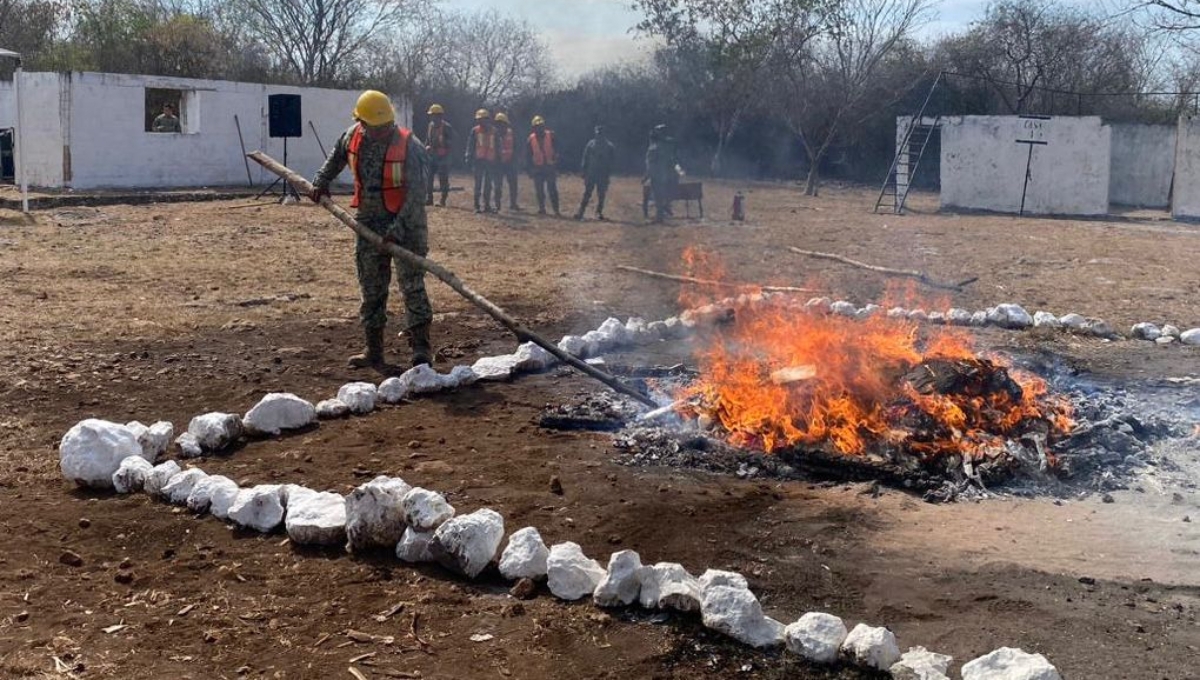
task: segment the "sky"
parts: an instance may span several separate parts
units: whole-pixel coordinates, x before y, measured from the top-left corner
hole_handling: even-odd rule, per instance
[[[631,30],[641,16],[630,8],[630,0],[443,0],[443,6],[449,9],[472,11],[491,9],[524,19],[542,33],[550,47],[561,76],[571,78],[598,67],[625,61],[635,61],[646,56],[648,49],[643,41],[636,40]],[[989,0],[942,0],[936,7],[934,20],[923,28],[922,36],[932,37],[961,30],[984,12]]]

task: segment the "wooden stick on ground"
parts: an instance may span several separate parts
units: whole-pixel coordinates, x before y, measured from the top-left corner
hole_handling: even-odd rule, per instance
[[[640,274],[654,278],[693,284],[742,289],[755,289],[765,292],[791,293],[812,292],[812,289],[786,286],[762,286],[754,284],[747,284],[696,278],[687,276],[675,275],[623,265],[617,265],[616,269]]]
[[[650,398],[616,378],[562,350],[556,345],[526,327],[502,309],[461,282],[456,275],[439,264],[399,246],[359,223],[350,213],[326,196],[322,196],[320,204],[358,235],[382,250],[407,263],[427,271],[445,283],[470,302],[487,313],[516,335],[519,340],[533,342],[563,362],[617,391],[651,407],[658,407]],[[251,152],[248,157],[290,183],[302,197],[311,193],[313,187],[304,177],[276,161],[261,151]]]
[[[935,288],[956,291],[961,291],[963,287],[977,281],[979,277],[973,277],[957,283],[951,284],[939,282],[931,279],[923,273],[915,270],[904,270],[888,268],[869,264],[850,259],[840,255],[806,250],[794,247],[787,248],[793,252],[815,258],[835,261],[887,275],[898,276],[916,279],[923,284]]]

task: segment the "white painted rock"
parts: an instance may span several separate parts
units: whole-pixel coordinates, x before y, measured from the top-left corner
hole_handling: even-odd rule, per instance
[[[409,384],[398,377],[390,377],[381,382],[377,389],[377,399],[382,402],[388,404],[396,404],[407,398],[410,394]],[[330,402],[322,402],[318,406],[318,412],[320,412],[321,404],[325,404]],[[347,406],[345,412],[348,414],[349,410]]]
[[[559,349],[566,353],[576,357],[582,357],[587,348],[587,343],[582,337],[575,335],[567,335],[562,338],[558,344]]]
[[[190,468],[172,476],[162,490],[162,494],[172,505],[186,505],[188,499],[196,485],[209,475],[198,468]]]
[[[944,325],[947,321],[944,312],[932,311],[928,313],[927,320],[931,323],[939,325]]]
[[[858,664],[875,669],[885,671],[902,658],[894,634],[885,627],[873,627],[860,623],[849,633],[842,646],[842,653]]]
[[[1059,672],[1043,655],[1027,653],[1020,649],[1004,647],[989,654],[966,663],[961,670],[963,680],[1062,680]]]
[[[1115,338],[1119,336],[1107,322],[1102,319],[1094,318],[1089,318],[1086,322],[1083,328],[1083,332],[1097,337],[1106,338]]]
[[[265,533],[275,530],[283,521],[285,512],[282,498],[280,485],[260,485],[240,490],[228,510],[228,519],[241,526]]]
[[[832,303],[829,308],[830,312],[836,315],[847,317],[856,317],[858,310],[857,306],[850,302],[841,300]]]
[[[279,435],[282,431],[305,428],[317,422],[317,413],[313,404],[291,393],[271,393],[264,396],[242,419],[247,434],[259,436],[266,435]]]
[[[972,315],[969,311],[959,308],[951,308],[946,314],[947,322],[952,325],[959,326],[966,326],[970,325]]]
[[[924,321],[928,319],[928,315],[926,311],[922,309],[915,309],[910,311],[907,316],[908,319],[914,321]]]
[[[949,680],[949,667],[953,659],[951,656],[932,652],[923,647],[912,647],[908,652],[904,653],[899,661],[891,666],[890,672],[894,680]]]
[[[1174,343],[1178,340],[1175,336],[1163,335],[1156,339],[1155,343],[1161,346],[1169,345]]]
[[[571,542],[563,542],[551,547],[547,562],[548,588],[553,595],[564,600],[573,601],[593,594],[605,576],[605,570],[597,561],[587,557],[578,544]]]
[[[409,394],[426,394],[440,391],[454,387],[445,375],[440,374],[427,364],[422,364],[408,370],[399,377],[400,382],[405,386]]]
[[[756,648],[778,647],[784,643],[784,624],[764,615],[761,605],[751,591],[747,589],[724,586],[715,586],[705,591],[701,609],[704,626]]]
[[[1180,329],[1173,325],[1167,324],[1162,327],[1161,331],[1163,336],[1175,337],[1179,337],[1181,333]]]
[[[64,477],[80,485],[95,488],[112,488],[114,475],[124,459],[133,456],[142,457],[143,451],[133,431],[121,424],[97,419],[86,419],[73,426],[62,438],[59,448],[61,471]]]
[[[300,545],[341,545],[345,541],[346,511],[345,499],[339,494],[330,492],[319,492],[302,487],[295,486],[288,490],[285,523],[285,528],[291,541]]]
[[[628,340],[632,343],[638,342],[650,336],[646,320],[640,317],[631,317],[626,320],[625,327],[626,333]]]
[[[188,432],[184,432],[174,441],[178,448],[180,457],[185,458],[195,458],[203,455],[204,451],[196,437]]]
[[[613,317],[609,317],[597,329],[599,332],[604,334],[609,338],[610,346],[615,347],[629,344],[630,340],[629,334],[624,323]]]
[[[904,319],[908,318],[909,312],[907,309],[900,307],[893,307],[887,311],[886,316],[892,319]]]
[[[209,452],[221,451],[237,440],[242,435],[243,427],[240,416],[228,413],[213,412],[197,416],[190,421],[187,432],[194,437],[204,451]]]
[[[539,579],[547,576],[547,561],[550,551],[535,527],[524,527],[511,535],[499,561],[499,570],[506,579],[517,580],[524,578]]]
[[[1061,328],[1062,324],[1057,316],[1048,312],[1042,311],[1036,311],[1033,317],[1033,326],[1036,328],[1049,328],[1054,329]]]
[[[583,340],[585,344],[584,355],[588,357],[594,357],[603,354],[614,346],[611,336],[598,330],[593,330],[583,334]]]
[[[1179,335],[1179,339],[1182,344],[1192,346],[1200,346],[1200,328],[1194,328],[1183,332]]]
[[[825,297],[817,297],[806,301],[805,308],[812,312],[825,313],[829,312],[833,302],[831,298]]]
[[[392,549],[399,541],[405,529],[402,504],[403,498],[412,488],[401,479],[384,476],[379,476],[355,489],[345,499],[346,517],[347,549],[353,552],[381,548]]]
[[[440,564],[472,578],[478,576],[496,555],[504,536],[504,523],[501,515],[490,509],[481,509],[469,514],[457,516],[445,522],[435,531],[434,542],[429,549]]]
[[[991,324],[1010,329],[1023,329],[1033,326],[1034,321],[1032,316],[1020,305],[1009,303],[1004,303],[987,310],[987,321]]]
[[[409,526],[404,532],[401,539],[396,547],[396,555],[400,560],[410,563],[420,563],[433,562],[434,558],[430,550],[433,539],[433,532],[416,532]]]
[[[595,604],[602,607],[618,607],[632,604],[638,600],[641,586],[639,572],[642,567],[640,556],[633,550],[622,550],[611,555],[605,575],[595,589],[593,595]]]
[[[689,333],[689,328],[677,317],[670,317],[663,320],[664,328],[664,338],[673,339],[685,337]]]
[[[315,408],[317,416],[321,420],[342,418],[350,415],[350,407],[339,399],[335,399],[324,400],[318,403]],[[394,378],[388,380],[399,380]]]
[[[236,498],[239,489],[235,482],[225,476],[217,475],[210,475],[197,482],[186,501],[189,510],[196,513],[210,512],[213,516],[219,519],[227,519],[229,508]]]
[[[1164,335],[1157,325],[1147,322],[1142,322],[1132,326],[1130,334],[1133,338],[1154,341]]]
[[[148,494],[152,496],[160,496],[163,489],[173,476],[180,473],[181,469],[178,463],[172,459],[153,467],[145,476],[143,490]]]
[[[480,381],[500,381],[510,379],[515,372],[520,361],[516,354],[508,354],[496,356],[480,358],[471,366],[471,370],[477,375]]]
[[[138,421],[132,421],[126,425],[135,435],[142,449],[142,457],[152,464],[156,462],[159,457],[166,453],[174,436],[174,428],[171,422],[159,421],[148,427]]]
[[[539,372],[554,365],[559,361],[549,351],[532,342],[520,344],[514,356],[519,360],[515,368],[519,372]],[[642,331],[642,335],[650,335],[648,328]]]
[[[117,470],[112,477],[112,484],[117,493],[124,494],[142,491],[146,477],[153,468],[153,465],[141,456],[130,456],[122,460]]]
[[[1065,328],[1069,330],[1078,332],[1084,330],[1087,323],[1087,319],[1081,315],[1074,313],[1068,313],[1059,318],[1061,325]]]
[[[661,340],[667,338],[667,327],[665,321],[651,321],[647,326],[647,337],[654,340]]]
[[[366,382],[352,382],[344,385],[338,390],[337,399],[346,404],[352,414],[363,415],[374,411],[377,395],[377,389],[374,384]]]
[[[785,639],[788,650],[810,661],[817,663],[832,663],[836,661],[842,645],[848,635],[848,631],[841,618],[830,614],[817,612],[810,612],[803,615],[800,619],[785,628]]]
[[[868,304],[856,311],[855,318],[862,320],[876,316],[883,312],[882,307],[876,304]]]
[[[405,494],[401,502],[404,523],[418,532],[431,532],[455,515],[455,510],[440,493],[419,487],[414,487]]]
[[[699,610],[701,602],[701,583],[678,563],[669,563],[661,562],[651,566],[644,566],[639,572],[640,590],[639,601],[642,606],[648,608],[670,608],[686,612]]]
[[[749,588],[747,580],[744,576],[735,572],[711,569],[707,569],[699,578],[699,583],[702,592],[710,587],[721,586],[745,589]]]
[[[987,325],[988,321],[988,311],[981,310],[972,313],[969,323],[969,326],[974,327],[983,327]]]

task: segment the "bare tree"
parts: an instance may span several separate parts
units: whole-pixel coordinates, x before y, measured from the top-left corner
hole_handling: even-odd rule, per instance
[[[278,68],[289,73],[300,83],[314,85],[335,84],[362,54],[363,50],[385,33],[403,25],[418,0],[243,0],[241,7],[247,30],[268,49]]]
[[[780,51],[776,72],[783,75],[775,91],[782,97],[781,111],[790,128],[802,141],[809,163],[805,194],[814,196],[818,194],[822,160],[849,120],[860,110],[868,93],[880,91],[873,87],[881,68],[896,51],[905,45],[914,30],[928,18],[930,0],[843,0],[828,14],[826,30],[814,39],[802,34],[792,40],[801,46]],[[901,94],[911,83],[898,83],[896,95]],[[873,107],[883,106],[887,102],[870,102]]]
[[[436,84],[472,94],[478,105],[506,103],[519,94],[540,91],[552,80],[553,68],[549,55],[549,49],[538,33],[526,22],[505,16],[493,10],[478,13],[445,15],[440,32],[442,39],[420,57],[434,70],[430,77]]]
[[[1200,0],[1133,0],[1127,8],[1133,12],[1141,13],[1149,17],[1151,26],[1159,30],[1171,32],[1186,32],[1200,29]]]

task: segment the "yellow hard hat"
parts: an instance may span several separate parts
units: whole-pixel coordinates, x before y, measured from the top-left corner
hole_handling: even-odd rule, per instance
[[[495,122],[500,123],[508,124],[509,122],[508,115],[507,117],[506,113],[501,112],[496,114],[494,118]]]
[[[395,113],[389,98],[384,93],[373,90],[369,90],[362,93],[358,99],[353,112],[353,117],[370,126],[378,126],[393,122],[395,118]]]
[[[544,126],[545,122],[544,118],[540,115],[535,115],[532,119],[531,125],[535,127],[540,126]]]
[[[427,112],[428,115],[444,114],[444,108],[439,104],[434,103],[430,106]]]
[[[482,108],[475,111],[475,120],[482,120],[490,118],[490,114],[488,110]]]

